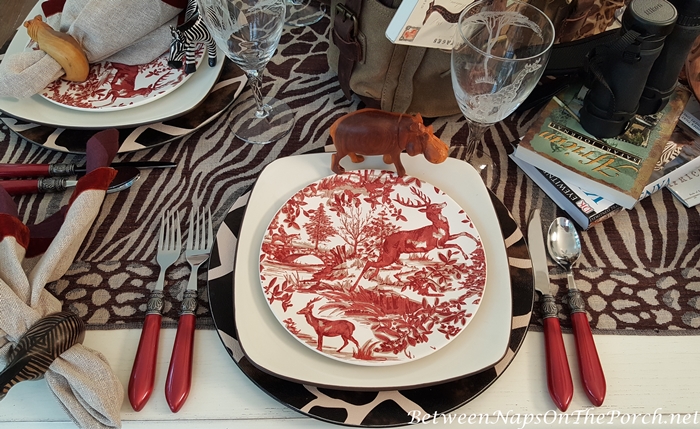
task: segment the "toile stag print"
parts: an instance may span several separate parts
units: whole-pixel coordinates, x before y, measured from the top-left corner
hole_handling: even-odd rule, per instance
[[[275,316],[291,334],[308,347],[333,358],[361,365],[386,365],[410,361],[428,355],[448,343],[462,331],[478,309],[486,280],[486,264],[481,239],[470,218],[458,205],[439,189],[416,178],[379,170],[359,170],[331,176],[309,185],[292,196],[272,219],[261,246],[260,275],[264,295]]]

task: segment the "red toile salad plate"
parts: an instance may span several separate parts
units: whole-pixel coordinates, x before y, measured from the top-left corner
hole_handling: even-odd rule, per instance
[[[486,282],[486,258],[480,236],[469,216],[452,198],[438,188],[417,178],[380,170],[360,170],[326,177],[304,187],[293,195],[274,216],[262,241],[260,256],[260,278],[264,295],[273,314],[289,333],[306,346],[328,357],[352,364],[373,366],[393,365],[417,360],[442,349],[465,329],[478,310]]]
[[[189,79],[190,75],[186,74],[183,67],[179,69],[171,68],[168,64],[168,51],[157,58],[146,64],[130,65],[114,63],[107,61],[91,64],[87,80],[83,82],[74,82],[58,79],[50,83],[41,93],[43,97],[52,102],[68,108],[89,111],[113,111],[132,108],[154,101],[176,89]],[[196,51],[196,60],[198,66],[201,62],[206,50],[201,44]]]

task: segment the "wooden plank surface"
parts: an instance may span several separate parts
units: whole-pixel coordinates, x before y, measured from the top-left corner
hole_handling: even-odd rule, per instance
[[[543,334],[530,331],[519,353],[502,376],[478,398],[455,411],[456,415],[487,414],[491,416],[487,428],[545,427],[549,428],[582,427],[643,427],[648,428],[681,427],[671,424],[672,414],[689,415],[690,427],[700,427],[700,411],[697,398],[700,384],[700,372],[695,370],[700,349],[700,336],[668,336],[596,335],[595,339],[607,378],[608,392],[603,407],[594,408],[587,399],[580,382],[574,342],[572,334],[565,334],[564,339],[575,387],[573,402],[565,415],[558,412],[549,396],[546,385]],[[124,429],[135,428],[151,429],[189,427],[206,428],[336,428],[340,426],[307,418],[272,399],[250,381],[238,368],[226,352],[214,330],[196,331],[192,390],[183,408],[176,415],[170,411],[165,400],[163,390],[175,333],[174,328],[161,331],[155,389],[150,401],[141,412],[134,412],[125,396],[121,411]],[[12,388],[0,405],[0,428],[74,428],[43,380],[23,382]],[[140,334],[139,330],[87,331],[85,345],[104,354],[120,380],[126,388]],[[524,424],[524,416],[557,417],[545,425]],[[504,421],[497,414],[506,415],[510,412],[510,416],[521,415],[519,424],[514,418]],[[454,421],[450,426],[458,427],[471,426]],[[439,418],[439,424],[428,423],[432,426],[443,426]],[[635,414],[638,424],[631,424]]]

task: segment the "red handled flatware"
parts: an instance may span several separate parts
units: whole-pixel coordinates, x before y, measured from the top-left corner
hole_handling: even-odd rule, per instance
[[[139,411],[145,406],[153,390],[160,328],[161,324],[163,303],[163,292],[166,270],[179,258],[181,247],[181,238],[179,214],[175,213],[171,214],[164,213],[161,217],[161,224],[158,245],[157,261],[160,267],[160,273],[147,305],[147,311],[129,382],[128,391],[129,400],[134,410]]]
[[[573,395],[573,384],[569,365],[563,341],[561,329],[558,317],[558,309],[554,298],[551,293],[551,285],[549,280],[547,260],[539,209],[534,209],[528,227],[528,244],[532,260],[535,277],[535,289],[541,293],[542,301],[543,323],[545,342],[546,365],[548,390],[553,401],[562,412],[566,411],[571,402]]]
[[[206,214],[197,210],[196,214],[190,212],[187,245],[185,253],[187,261],[191,264],[191,271],[181,307],[177,330],[165,387],[165,394],[167,402],[172,412],[178,412],[186,401],[190,390],[193,358],[194,332],[196,318],[195,313],[197,305],[197,274],[200,267],[209,257],[214,238],[210,211],[208,209]]]
[[[593,405],[602,406],[606,393],[606,381],[587,317],[585,307],[585,302],[576,286],[573,276],[572,267],[581,254],[581,246],[578,234],[572,222],[564,217],[559,217],[553,221],[548,230],[547,248],[553,259],[566,270],[569,292],[569,304],[571,311],[571,319],[576,345],[581,377],[586,394]]]
[[[85,166],[80,166],[76,164],[66,163],[44,164],[4,164],[0,163],[0,178],[5,179],[10,179],[34,177],[63,177],[86,174]],[[137,162],[115,162],[109,166],[115,168],[127,167],[139,169],[171,168],[177,165],[171,162],[151,161],[141,161]]]
[[[78,180],[71,180],[61,177],[47,177],[49,178],[12,180],[4,180],[0,181],[0,187],[2,187],[11,195],[20,195],[40,193],[50,193],[61,192],[71,187],[76,187]],[[106,192],[111,193],[120,191],[129,188],[140,176],[139,170],[132,167],[118,167],[117,173]]]

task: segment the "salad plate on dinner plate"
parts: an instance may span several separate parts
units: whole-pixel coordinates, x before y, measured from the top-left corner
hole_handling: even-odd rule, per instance
[[[201,103],[191,110],[175,117],[148,124],[119,129],[119,153],[127,153],[156,147],[188,135],[207,125],[221,115],[234,102],[244,89],[247,80],[240,68],[227,59],[223,59],[223,66],[214,86]],[[29,142],[57,151],[73,153],[85,153],[87,144],[96,131],[91,129],[60,128],[25,122],[8,116],[0,116],[0,120],[13,131]],[[142,109],[136,106],[133,110]],[[167,97],[174,97],[173,93]]]
[[[129,65],[106,61],[90,64],[89,74],[85,82],[73,82],[59,79],[50,83],[41,93],[45,99],[65,107],[85,111],[95,111],[106,112],[132,108],[152,102],[176,89],[190,78],[193,74],[186,74],[183,68],[176,69],[168,66],[168,51],[147,64]],[[206,50],[200,44],[195,53],[195,61],[199,68]]]
[[[287,200],[272,219],[263,238],[260,253],[260,280],[264,295],[274,316],[292,336],[311,349],[331,358],[352,364],[382,366],[414,361],[436,352],[453,340],[465,329],[478,310],[486,281],[486,262],[482,240],[469,216],[455,201],[437,187],[411,176],[400,177],[396,173],[384,170],[357,170],[338,175],[334,174],[308,184]]]
[[[202,66],[177,88],[165,96],[158,98],[151,102],[131,108],[108,111],[87,111],[68,108],[50,101],[39,94],[20,99],[0,97],[0,111],[16,119],[30,123],[59,128],[86,129],[99,129],[132,127],[164,121],[181,115],[192,110],[200,104],[211,90],[221,71],[224,61],[217,61],[216,67]],[[5,56],[12,55],[23,51],[31,39],[22,26],[17,32],[8,47]],[[42,14],[40,0],[30,12],[27,19]],[[223,52],[218,52],[219,58],[224,58]]]
[[[299,190],[330,174],[330,153],[281,158],[268,165],[257,179],[247,205],[237,246],[233,281],[235,285],[234,304],[238,338],[246,355],[253,364],[278,377],[320,386],[359,389],[389,389],[422,386],[460,377],[483,369],[500,360],[507,350],[510,327],[511,306],[507,256],[494,210],[487,191],[476,171],[459,160],[449,158],[440,165],[431,164],[422,158],[405,157],[407,171],[437,187],[452,198],[468,215],[480,237],[486,262],[486,282],[478,311],[459,335],[439,350],[421,358],[398,365],[380,366],[352,365],[317,352],[291,335],[272,313],[268,300],[260,285],[260,250],[267,230],[277,212]],[[356,165],[360,169],[388,169],[380,157],[367,157],[365,162]],[[372,286],[372,279],[364,279],[359,283],[364,288]],[[380,269],[379,276],[386,277],[388,271]]]
[[[239,334],[250,321],[237,315],[249,303],[234,299],[239,287],[247,289],[249,285],[235,280],[235,271],[239,268],[237,259],[241,254],[236,254],[244,220],[259,213],[250,211],[248,204],[256,198],[250,190],[237,199],[230,208],[218,230],[208,269],[208,291],[212,317],[223,344],[240,370],[265,392],[282,403],[306,415],[323,421],[361,427],[389,427],[412,423],[411,411],[421,410],[426,416],[451,412],[485,392],[506,369],[517,353],[526,335],[534,300],[533,275],[527,246],[520,230],[503,203],[488,190],[489,201],[483,202],[495,211],[496,218],[490,220],[498,227],[499,239],[507,254],[506,276],[500,279],[507,285],[506,306],[509,310],[507,344],[506,352],[495,362],[475,372],[423,386],[389,389],[341,387],[326,387],[282,377],[270,372],[251,359],[244,351],[246,343]],[[323,360],[341,364],[340,371],[355,368],[385,371],[397,369],[410,373],[415,366],[435,358],[467,337],[478,321],[474,320],[457,339],[438,352],[417,361],[389,367],[361,367],[323,358]],[[298,158],[307,158],[303,165],[319,175],[316,179],[328,174],[329,155],[316,154]],[[447,193],[447,188],[425,171],[416,172],[415,158],[406,157],[403,161],[411,173],[439,186]],[[445,170],[445,175],[463,184],[462,180],[472,176],[460,174],[473,167],[464,162]],[[495,291],[487,285],[481,307],[475,318],[483,317],[489,303],[489,294]],[[265,327],[259,327],[256,342],[275,342]],[[488,244],[494,237],[479,229],[488,255]],[[280,326],[266,307],[268,315],[264,324]],[[469,356],[451,363],[457,366],[469,365]],[[380,161],[362,164],[365,168],[381,166]],[[308,365],[308,362],[297,361],[297,365]],[[435,361],[433,369],[437,370],[440,363]],[[243,246],[237,251],[244,252],[248,246]],[[317,368],[328,376],[327,369]],[[297,357],[285,356],[290,360]]]

